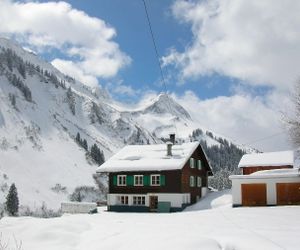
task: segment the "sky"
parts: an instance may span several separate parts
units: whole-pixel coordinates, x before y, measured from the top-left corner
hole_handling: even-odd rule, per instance
[[[289,139],[285,122],[287,114],[294,114],[291,99],[293,88],[299,78],[300,50],[300,2],[291,0],[282,1],[266,0],[202,0],[198,1],[178,0],[146,0],[149,13],[168,92],[184,107],[191,113],[199,125],[242,144],[248,145],[264,151],[284,150],[294,148]],[[100,85],[108,90],[112,97],[121,102],[137,103],[164,90],[142,0],[115,0],[27,1],[0,0],[0,35],[11,38],[37,53],[63,72],[73,76],[87,85],[93,87]]]

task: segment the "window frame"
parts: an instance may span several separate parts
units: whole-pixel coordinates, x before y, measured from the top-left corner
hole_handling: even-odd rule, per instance
[[[121,195],[119,196],[118,197],[118,204],[123,205],[129,205],[129,199],[128,195]]]
[[[189,160],[190,168],[195,168],[195,160],[192,156]]]
[[[154,175],[150,175],[150,185],[153,186],[160,186],[161,184],[161,175],[159,174],[152,174]],[[157,179],[155,180],[155,178],[159,178]],[[153,182],[154,179],[155,181]],[[158,184],[157,182],[158,179]]]
[[[199,158],[197,161],[198,167],[197,165],[198,169],[198,170],[202,170],[202,162]]]
[[[127,184],[127,175],[117,175],[117,186],[126,186]]]
[[[190,183],[190,187],[195,187],[195,176],[190,176],[189,181],[190,181],[189,185]]]
[[[141,195],[137,195],[133,196],[132,202],[133,202],[132,204],[136,206],[145,206],[146,204],[146,197]]]
[[[143,179],[144,175],[134,175],[133,179],[134,177],[134,186],[144,186],[144,180]],[[136,178],[141,178],[138,180],[142,182],[140,183],[136,183]]]
[[[201,176],[197,176],[197,187],[202,187],[202,180]],[[200,181],[199,182],[199,180],[200,180]],[[200,184],[200,185],[199,186],[199,184]]]

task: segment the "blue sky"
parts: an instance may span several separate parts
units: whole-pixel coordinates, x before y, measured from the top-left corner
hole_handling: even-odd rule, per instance
[[[280,134],[258,143],[251,145],[262,150],[280,150],[294,147],[288,140],[287,130],[281,116],[292,110],[291,101],[291,90],[299,78],[300,50],[300,2],[289,0],[278,2],[275,6],[273,0],[225,0],[188,0],[146,0],[158,49],[166,78],[168,91],[179,103],[191,113],[201,126],[242,143],[253,141],[274,134]],[[35,51],[63,72],[70,75],[92,87],[100,84],[109,90],[110,94],[119,101],[134,103],[163,91],[160,74],[149,30],[142,0],[101,0],[95,1],[87,0],[59,1],[27,1],[0,0],[0,35],[16,40],[24,46]]]
[[[116,29],[117,34],[114,39],[120,46],[121,50],[131,57],[132,61],[131,64],[120,70],[117,75],[111,78],[107,79],[99,77],[99,83],[113,89],[113,85],[109,84],[115,81],[121,81],[125,85],[132,86],[133,89],[143,92],[151,90],[158,92],[164,91],[158,63],[151,38],[150,33],[142,0],[133,0],[129,1],[115,0],[103,0],[95,1],[89,0],[85,1],[75,0],[69,2],[73,8],[83,11],[90,16],[100,18]],[[156,0],[152,1],[146,0],[146,2],[158,50],[159,56],[164,56],[171,47],[181,51],[192,41],[192,32],[187,24],[179,24],[172,15],[171,7],[175,0],[166,0],[162,1]],[[189,79],[180,84],[175,77],[170,77],[174,70],[172,67],[164,67],[163,72],[167,80],[167,88],[169,92],[182,93],[187,90],[193,91],[200,97],[204,99],[222,95],[230,95],[232,82],[236,81],[229,77],[225,77],[219,74],[213,74],[195,79]],[[131,102],[135,102],[139,100],[141,94],[131,95],[110,92],[120,101]],[[44,57],[51,62],[57,56],[64,58],[64,54],[58,52],[52,53],[56,50],[51,50],[50,53],[44,53]]]

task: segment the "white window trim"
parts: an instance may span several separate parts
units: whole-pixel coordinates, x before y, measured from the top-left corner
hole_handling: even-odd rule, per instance
[[[160,174],[153,174],[155,175],[150,175],[150,185],[153,186],[160,186],[161,183],[160,178]],[[152,179],[154,177],[158,177],[159,179],[159,184],[153,184]]]
[[[202,185],[202,178],[199,176],[197,176],[197,187],[201,187]],[[199,182],[199,180],[200,180],[200,181]]]
[[[118,197],[117,195],[118,204],[121,205],[126,205],[126,206],[129,205],[129,196],[127,195],[119,195]],[[122,203],[122,198],[123,196],[125,201],[126,199],[127,196],[127,204],[126,203]]]
[[[132,205],[139,206],[145,206],[146,204],[146,196],[140,195],[136,195],[132,196]],[[144,200],[144,204],[136,204],[134,202],[134,198],[135,196],[138,201],[138,197],[141,197],[141,203],[142,203],[143,198]]]
[[[127,184],[127,180],[126,175],[117,175],[117,186],[126,186]],[[121,178],[125,178],[125,184],[121,184],[120,181]]]
[[[144,186],[143,179],[143,175],[134,175],[134,186]],[[136,181],[136,177],[141,177],[142,179],[142,184],[137,184]]]
[[[202,170],[202,161],[200,160],[198,160],[198,169],[201,170]]]
[[[195,187],[195,177],[194,176],[190,176],[190,187]]]
[[[191,168],[195,168],[195,159],[191,157],[189,161],[190,161],[190,166]]]

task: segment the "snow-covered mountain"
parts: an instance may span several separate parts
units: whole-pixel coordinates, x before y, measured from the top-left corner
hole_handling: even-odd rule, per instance
[[[48,63],[9,40],[1,38],[0,43],[0,192],[6,193],[10,184],[14,182],[18,189],[21,204],[32,206],[40,206],[43,201],[50,207],[58,207],[61,200],[66,199],[76,186],[85,185],[95,185],[92,175],[98,165],[88,157],[85,149],[77,144],[75,138],[78,132],[81,138],[86,140],[89,148],[95,143],[102,150],[106,159],[126,144],[139,143],[160,143],[170,132],[174,132],[182,139],[188,139],[192,132],[199,127],[185,109],[164,93],[154,98],[146,101],[143,105],[132,109],[127,108],[114,101],[104,88],[93,89],[74,79],[70,76],[65,75]],[[214,138],[203,132],[198,139],[206,140],[208,144],[220,144]],[[4,199],[4,195],[0,195],[0,204]]]

